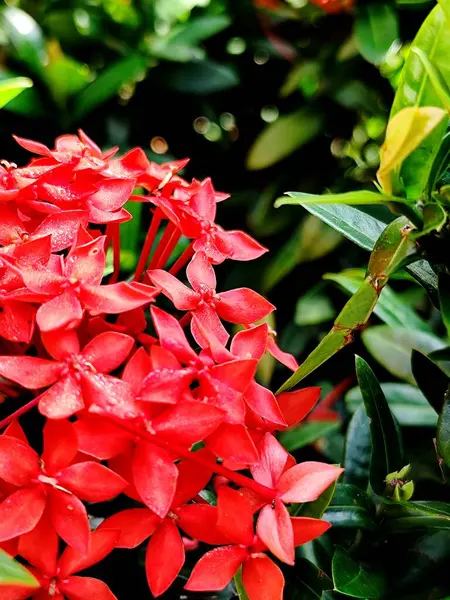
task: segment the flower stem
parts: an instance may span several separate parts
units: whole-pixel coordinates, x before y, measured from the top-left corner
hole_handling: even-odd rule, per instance
[[[250,478],[225,467],[214,460],[203,455],[189,450],[159,438],[157,434],[152,434],[146,431],[134,427],[111,415],[104,415],[104,417],[112,422],[122,429],[142,439],[150,442],[169,451],[170,453],[200,465],[217,474],[225,477],[236,484],[251,491],[270,502],[275,499],[275,490],[261,484]]]
[[[146,266],[148,258],[150,253],[163,216],[163,214],[160,208],[156,208],[153,214],[151,224],[148,231],[135,273],[134,280],[138,282],[141,278]]]
[[[111,239],[113,251],[113,263],[114,269],[109,280],[109,283],[116,283],[118,280],[120,272],[120,248],[121,244],[120,235],[120,225],[117,223],[111,223],[107,226],[109,227],[111,232]]]
[[[181,236],[181,232],[177,228],[172,234],[156,265],[156,269],[157,268],[163,269],[165,265],[170,257],[178,242]]]
[[[149,269],[153,269],[158,268],[157,265],[159,264],[160,258],[165,250],[167,245],[170,241],[172,235],[176,229],[175,225],[169,221],[166,226],[165,230],[160,240],[150,261]]]
[[[29,411],[36,406],[39,402],[40,398],[38,396],[1,421],[0,422],[0,429],[2,429],[9,425],[13,421]]]

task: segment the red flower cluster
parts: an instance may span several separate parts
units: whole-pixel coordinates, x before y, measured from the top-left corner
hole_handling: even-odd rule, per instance
[[[26,597],[78,600],[109,600],[115,597],[102,581],[73,575],[104,558],[114,548],[134,548],[149,538],[146,556],[146,574],[151,591],[156,597],[169,588],[185,562],[185,551],[202,543],[218,547],[206,552],[194,568],[185,589],[196,591],[219,590],[226,586],[241,566],[244,585],[250,600],[283,598],[284,575],[267,553],[292,566],[295,547],[322,534],[329,526],[325,521],[290,516],[286,504],[313,501],[338,477],[342,469],[317,462],[298,463],[278,443],[273,433],[301,421],[316,403],[320,390],[312,388],[277,396],[254,380],[258,363],[267,351],[292,370],[297,361],[277,347],[273,333],[263,321],[275,307],[248,287],[217,293],[214,266],[226,260],[252,260],[267,251],[242,231],[225,231],[215,223],[216,204],[228,196],[215,191],[210,180],[188,182],[177,174],[187,161],[155,165],[139,147],[116,159],[116,149],[103,153],[87,134],[58,137],[53,150],[39,143],[17,138],[19,145],[40,156],[21,169],[4,161],[0,167],[0,347],[0,374],[11,397],[32,396],[0,425],[8,427],[0,438],[0,542],[7,551],[26,560],[41,586],[37,591],[6,587],[0,592],[3,600],[19,600]],[[133,281],[120,281],[120,224],[132,218],[124,206],[129,201],[146,203],[153,214]],[[29,444],[16,418],[36,406],[46,418],[41,457]],[[124,493],[132,507],[107,519],[92,533],[86,503],[104,502]],[[186,250],[171,264],[172,255],[182,235],[190,241]],[[106,252],[111,246],[115,270],[105,283]],[[173,304],[173,315],[151,304],[163,295]],[[217,505],[208,504],[201,492],[208,487],[217,494]],[[244,327],[231,339],[223,321]],[[185,266],[189,287],[177,276]],[[132,195],[135,188],[145,189],[145,195]],[[60,540],[67,546],[59,559]]]

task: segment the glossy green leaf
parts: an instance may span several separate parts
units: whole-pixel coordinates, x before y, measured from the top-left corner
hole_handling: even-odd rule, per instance
[[[40,584],[32,574],[23,566],[15,560],[7,553],[0,549],[0,586],[20,586],[32,588],[37,588]]]
[[[381,388],[375,375],[366,361],[360,357],[356,355],[356,372],[364,404],[369,421],[372,447],[370,470],[370,483],[374,491],[379,494],[383,493],[385,486],[385,479],[388,474],[403,467],[403,452],[400,434]]]
[[[39,93],[34,86],[23,88],[17,96],[2,107],[9,112],[35,118],[45,116],[45,110]],[[13,79],[18,78],[22,79],[18,73],[13,71],[0,69],[0,86]]]
[[[388,403],[390,410],[401,426],[431,427],[435,427],[437,422],[437,415],[435,410],[431,407],[423,393],[418,389],[412,385],[397,383],[381,383],[380,385]],[[359,388],[355,387],[346,393],[345,400],[347,409],[352,413],[360,410],[362,402],[362,396]],[[350,430],[353,418],[349,426],[348,437],[350,434]],[[433,379],[429,382],[433,385]]]
[[[409,533],[413,531],[425,531],[450,529],[450,505],[441,502],[433,501],[405,502],[395,502],[387,499],[383,499],[385,520],[383,527],[388,533]]]
[[[289,600],[320,600],[323,596],[324,590],[331,590],[333,586],[332,581],[325,572],[310,561],[304,558],[297,558],[295,566],[288,571],[288,575],[292,575],[292,580],[288,582],[285,594]]]
[[[372,449],[370,437],[369,423],[365,409],[362,403],[362,396],[360,395],[361,401],[349,423],[347,431],[345,447],[344,471],[343,478],[345,483],[349,484],[353,484],[363,489],[367,489],[369,478],[370,461]],[[356,388],[359,393],[359,388]]]
[[[445,211],[439,204],[435,203],[427,203],[423,208],[423,218],[424,222],[422,230],[419,232],[415,233],[415,237],[420,237],[434,231],[440,232],[447,220],[447,215]]]
[[[195,46],[207,39],[215,35],[230,26],[231,22],[231,18],[225,14],[220,14],[214,15],[212,14],[190,19],[186,23],[179,25],[172,30],[169,35],[168,42],[171,44],[189,46]]]
[[[311,194],[299,192],[286,192],[288,198],[282,197],[275,202],[275,208],[285,205],[294,205],[298,204],[304,206],[311,204],[327,205],[330,204],[368,205],[385,203],[390,201],[405,202],[402,198],[367,190],[356,191],[336,194]]]
[[[448,388],[444,396],[444,400],[441,413],[439,415],[436,440],[437,449],[439,456],[443,459],[445,466],[450,467],[450,388]]]
[[[331,523],[333,527],[347,529],[364,529],[370,531],[376,530],[375,515],[375,509],[371,500],[365,491],[354,485],[347,483],[338,483],[332,499],[324,515],[324,519]]]
[[[440,413],[442,409],[444,401],[444,397],[448,387],[449,381],[448,377],[432,359],[417,350],[413,349],[411,355],[411,367],[412,373],[417,384],[430,406],[433,407],[435,413]]]
[[[436,66],[432,64],[427,55],[418,47],[413,47],[411,51],[415,53],[419,58],[425,70],[430,82],[439,98],[442,105],[448,113],[450,110],[450,90],[444,78]]]
[[[373,563],[365,564],[356,559],[348,552],[342,548],[338,547],[335,552],[332,563],[332,569],[334,586],[335,590],[348,596],[367,599],[376,599],[381,597],[387,589],[387,581],[385,575],[375,567]]]
[[[374,358],[391,374],[412,384],[416,383],[415,382],[411,369],[410,359],[412,350],[415,349],[425,354],[444,347],[445,342],[430,333],[398,327],[390,327],[382,325],[369,328],[362,333],[362,339],[367,349]]]
[[[412,243],[410,239],[410,229],[405,218],[399,218],[388,225],[378,239],[370,258],[367,276],[362,285],[346,304],[336,319],[331,330],[300,366],[294,374],[282,385],[278,392],[285,391],[291,388],[325,362],[353,339],[353,331],[362,329],[370,317],[377,302],[380,293],[388,278],[412,250]]]
[[[448,333],[450,334],[450,276],[445,273],[440,273],[438,280],[438,285],[440,306],[441,314],[442,319],[446,327]]]
[[[12,55],[19,61],[26,64],[31,71],[40,75],[43,74],[47,58],[47,54],[45,46],[45,42],[41,28],[37,22],[26,12],[14,6],[7,6],[0,11],[0,29],[6,38],[12,50]]]
[[[337,247],[342,241],[342,237],[335,231],[320,220],[308,214],[298,228],[287,242],[278,252],[269,263],[264,273],[263,282],[263,289],[266,293],[271,289],[298,265],[302,263],[313,261],[326,255]]]
[[[315,442],[318,439],[325,436],[330,433],[339,429],[340,425],[338,422],[318,421],[307,422],[291,429],[280,433],[279,438],[280,442],[288,452],[291,452],[298,449]]]
[[[377,178],[385,193],[391,194],[397,186],[398,172],[405,159],[421,145],[437,127],[441,122],[448,123],[448,116],[444,109],[434,106],[422,106],[420,107],[405,107],[391,117],[387,127],[385,140],[380,151],[380,166],[377,173]]]
[[[343,205],[333,205],[307,204],[303,207],[314,215],[318,217],[348,239],[355,243],[366,250],[372,250],[376,241],[386,227],[385,223],[354,207]]]
[[[225,65],[208,60],[200,60],[181,65],[176,65],[166,70],[162,84],[166,87],[174,91],[187,94],[200,95],[216,93],[236,86],[239,82],[239,78],[237,73],[233,67]]]
[[[294,505],[294,510],[290,510],[290,514],[293,516],[298,516],[315,518],[320,519],[322,518],[330,503],[335,493],[337,483],[335,480],[314,502],[307,502],[297,506]]]
[[[395,115],[402,109],[406,107],[442,106],[440,99],[430,81],[424,66],[418,55],[411,50],[404,65],[391,112],[391,117]],[[425,20],[412,44],[411,49],[417,48],[422,51],[439,71],[446,82],[450,82],[450,65],[448,58],[450,51],[450,39],[448,35],[448,25],[441,7],[437,6],[431,12]],[[405,186],[408,198],[415,199],[419,198],[426,187],[429,175],[435,158],[439,150],[440,142],[445,132],[446,122],[442,120],[421,145],[403,163],[400,172],[400,176]]]
[[[324,124],[324,116],[314,108],[307,107],[290,114],[280,116],[276,121],[266,126],[254,142],[247,157],[247,168],[251,170],[258,170],[266,168],[278,162],[309,142],[323,130]]]
[[[370,2],[358,5],[356,13],[355,28],[356,41],[360,52],[365,59],[373,64],[378,65],[382,62],[392,44],[396,41],[399,36],[397,13],[391,3],[383,2]]]
[[[430,331],[428,324],[420,318],[407,302],[399,295],[387,286],[382,290],[377,304],[374,309],[375,314],[388,325],[393,326],[401,326],[424,331]],[[362,283],[364,279],[364,271],[361,269],[349,269],[338,273],[325,273],[324,279],[336,282],[345,290],[351,294],[355,293]]]
[[[26,89],[33,86],[33,82],[29,78],[23,77],[16,77],[18,78],[13,78],[2,81],[0,81],[0,109],[2,108],[15,98]]]
[[[126,57],[112,64],[106,68],[98,75],[96,79],[75,96],[74,101],[74,110],[73,119],[80,119],[95,109],[104,102],[114,96],[123,84],[133,81],[146,70],[147,60],[143,57],[137,54],[131,54]]]

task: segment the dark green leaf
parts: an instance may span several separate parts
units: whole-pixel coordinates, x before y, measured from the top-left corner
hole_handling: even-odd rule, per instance
[[[408,533],[412,531],[421,531],[441,529],[450,529],[450,505],[440,502],[433,501],[423,502],[396,502],[383,498],[385,519],[384,526],[385,530],[390,533]]]
[[[362,490],[354,485],[343,483],[338,483],[332,500],[325,513],[323,518],[332,524],[335,528],[354,529],[363,529],[373,531],[377,528],[374,520],[375,514],[375,509],[368,495]]]
[[[365,330],[362,334],[362,339],[367,349],[376,360],[388,371],[393,375],[414,385],[415,381],[411,369],[411,353],[414,348],[425,354],[444,347],[446,342],[429,333],[397,327],[389,327],[384,325],[380,325]]]
[[[231,22],[231,18],[227,14],[207,15],[195,18],[191,18],[188,22],[173,29],[169,36],[168,43],[189,46],[196,46],[201,42],[215,35],[230,26]]]
[[[341,205],[324,205],[315,204],[311,205],[304,205],[305,209],[322,220],[350,240],[366,250],[372,250],[376,241],[386,227],[386,224],[358,209],[351,206]]]
[[[440,307],[442,319],[447,329],[447,331],[450,335],[450,276],[445,273],[440,273],[438,280],[438,287],[439,293]]]
[[[234,582],[239,600],[249,600],[242,581],[242,568],[239,568],[239,569],[235,576],[234,577]]]
[[[424,354],[414,349],[413,348],[411,356],[411,365],[412,373],[418,386],[429,403],[436,413],[440,413],[442,409],[444,401],[444,396],[448,387],[449,379],[445,373],[428,357]]]
[[[280,442],[289,453],[310,444],[332,432],[337,430],[340,426],[339,422],[316,421],[314,422],[304,423],[294,428],[281,433],[279,437]]]
[[[393,201],[403,203],[405,200],[401,198],[367,190],[356,191],[337,194],[324,194],[320,195],[297,192],[285,192],[289,198],[281,197],[275,203],[276,208],[285,205],[294,205],[298,204],[304,206],[311,204],[326,205],[330,204],[347,205],[352,205],[379,204]]]
[[[326,573],[310,561],[304,558],[296,559],[295,567],[288,570],[288,575],[292,576],[292,585],[287,584],[286,593],[286,597],[290,600],[321,600],[324,590],[331,590],[333,586],[332,582]]]
[[[447,215],[443,208],[439,204],[435,203],[427,203],[423,208],[423,216],[424,222],[422,230],[419,232],[415,233],[416,237],[420,237],[434,231],[440,232],[447,220]]]
[[[363,489],[367,489],[369,475],[371,452],[371,447],[369,423],[364,406],[361,404],[356,410],[349,424],[347,432],[345,450],[344,469],[344,481],[349,484],[353,484]],[[360,392],[359,388],[355,388]]]
[[[381,387],[384,394],[389,405],[390,410],[401,426],[435,427],[437,422],[437,414],[430,405],[422,392],[412,385],[397,383],[381,383]],[[359,388],[355,387],[346,394],[345,400],[347,408],[351,412],[357,411],[361,405],[362,401],[362,396]],[[433,386],[433,380],[429,381]]]
[[[438,423],[436,440],[437,446],[437,451],[447,467],[450,467],[450,389],[448,388],[445,394],[442,410],[439,416]]]
[[[365,4],[359,4],[357,10],[355,24],[355,33],[358,46],[360,52],[365,59],[374,64],[379,65],[385,57],[387,52],[391,46],[399,37],[397,13],[391,3],[381,2],[370,2]]]
[[[251,170],[258,170],[266,168],[278,162],[313,139],[324,129],[324,116],[314,108],[306,107],[293,113],[281,116],[274,122],[268,125],[259,135],[254,142],[247,157],[247,168]]]
[[[383,573],[375,567],[373,563],[369,565],[364,564],[353,557],[352,555],[342,548],[337,548],[334,555],[332,564],[333,580],[335,590],[348,596],[367,599],[376,599],[381,597],[387,589],[387,582]]]
[[[147,60],[143,57],[137,54],[131,54],[126,57],[110,65],[101,72],[98,77],[76,96],[74,100],[74,119],[79,119],[85,116],[104,102],[114,96],[123,84],[133,81],[141,74],[145,72],[147,64]]]
[[[175,65],[166,71],[162,84],[166,87],[177,92],[188,94],[199,95],[209,94],[222,91],[238,85],[239,81],[238,75],[233,67],[207,60],[195,61],[182,65]]]
[[[379,494],[383,493],[385,486],[385,479],[388,474],[401,469],[403,465],[403,455],[402,444],[399,432],[381,388],[372,370],[365,360],[356,355],[356,372],[362,395],[365,408],[369,419],[372,447],[370,471],[370,482],[374,491]]]
[[[323,285],[319,285],[311,289],[297,301],[294,319],[295,324],[299,326],[315,325],[331,320],[335,315],[335,310],[329,298],[322,291]]]
[[[22,586],[31,588],[35,588],[39,587],[39,583],[33,575],[19,563],[12,558],[9,554],[0,549],[0,585],[7,586]]]

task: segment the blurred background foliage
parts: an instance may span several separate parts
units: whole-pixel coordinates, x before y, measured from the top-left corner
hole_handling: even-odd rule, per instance
[[[186,178],[211,176],[216,188],[232,195],[221,207],[218,220],[226,229],[245,228],[270,249],[270,253],[256,262],[218,266],[222,288],[249,285],[265,293],[278,307],[272,326],[278,331],[280,344],[301,362],[327,332],[346,299],[362,281],[368,253],[298,206],[274,209],[274,200],[288,190],[316,193],[343,192],[371,185],[379,163],[379,152],[398,78],[414,36],[435,2],[410,0],[346,3],[336,0],[315,0],[316,5],[303,0],[5,0],[0,10],[0,96],[16,76],[24,91],[6,104],[0,115],[1,157],[22,165],[29,157],[11,140],[12,133],[51,145],[56,136],[82,128],[103,148],[118,144],[123,152],[140,144],[156,162],[192,157],[183,174]],[[364,335],[306,380],[308,385],[322,385],[332,411],[307,423],[283,440],[287,448],[308,458],[323,454],[332,462],[342,462],[344,449],[343,427],[362,402],[354,377],[353,352],[371,357],[392,410],[404,430],[405,445],[414,450],[416,490],[439,488],[440,474],[428,439],[437,417],[416,385],[409,362],[412,347],[426,353],[444,347],[442,323],[422,289],[407,276],[397,275],[386,288]],[[135,222],[124,225],[124,269],[132,267],[149,218],[137,213]],[[288,374],[269,359],[262,362],[261,381],[281,383]],[[106,560],[106,570],[118,560],[121,567],[135,571],[135,554],[118,550],[119,557]],[[384,206],[361,207],[362,212],[387,224],[394,217]],[[144,598],[149,596],[141,569],[134,584]],[[121,576],[119,569],[115,588],[120,598]],[[164,598],[182,597],[172,590]],[[321,594],[291,598],[322,598]],[[231,591],[213,597],[230,598]],[[311,550],[305,550],[305,558],[312,559]]]

